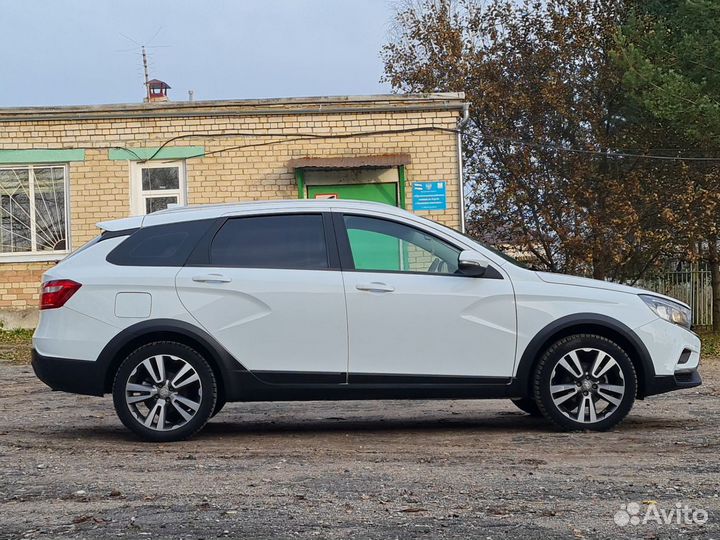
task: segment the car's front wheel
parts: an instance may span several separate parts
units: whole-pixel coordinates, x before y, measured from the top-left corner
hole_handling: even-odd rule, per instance
[[[217,383],[212,369],[204,358],[195,350],[183,344],[169,341],[151,343],[140,347],[131,353],[121,364],[116,374],[113,386],[113,401],[118,416],[125,426],[145,440],[160,442],[176,441],[192,436],[205,425],[215,410],[217,395]]]
[[[537,404],[543,415],[557,426],[565,430],[585,430],[602,431],[613,427],[625,418],[634,404],[637,388],[637,377],[632,361],[624,350],[613,341],[601,336],[589,334],[579,334],[562,338],[547,349],[539,361],[534,376],[533,389]]]

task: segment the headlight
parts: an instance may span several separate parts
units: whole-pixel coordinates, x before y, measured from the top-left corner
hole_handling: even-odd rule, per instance
[[[649,308],[661,318],[667,321],[684,327],[689,329],[691,325],[691,310],[681,304],[652,295],[639,295]]]

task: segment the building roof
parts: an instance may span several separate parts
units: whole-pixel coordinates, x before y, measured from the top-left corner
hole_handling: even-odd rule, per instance
[[[312,157],[306,157],[293,159],[289,161],[288,165],[292,168],[317,169],[323,170],[323,169],[368,168],[379,168],[394,167],[402,165],[407,165],[411,163],[411,157],[409,153],[402,153],[398,154],[372,155],[365,156],[333,157],[324,158]]]
[[[150,86],[158,86],[162,88],[169,89],[171,88],[168,84],[163,81],[156,79],[151,79],[146,83]]]
[[[310,114],[332,114],[360,112],[394,112],[463,110],[466,105],[464,93],[432,93],[428,94],[396,94],[352,96],[300,97],[287,98],[197,101],[178,101],[120,104],[35,107],[0,108],[0,122],[57,120],[106,119],[136,117],[141,118],[176,117],[239,116],[248,116]]]

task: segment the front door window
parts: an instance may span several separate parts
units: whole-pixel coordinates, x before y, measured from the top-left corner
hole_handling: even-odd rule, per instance
[[[421,230],[392,221],[362,216],[345,215],[344,219],[355,269],[361,271],[386,271],[443,274],[455,274],[458,270],[458,259],[460,251],[456,248]]]

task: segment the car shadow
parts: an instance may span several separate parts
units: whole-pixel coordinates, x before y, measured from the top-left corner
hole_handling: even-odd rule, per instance
[[[202,437],[216,435],[258,435],[276,433],[311,433],[396,432],[400,433],[425,432],[457,432],[474,430],[479,433],[500,432],[511,434],[545,433],[573,435],[573,433],[559,431],[547,420],[520,413],[509,412],[484,416],[464,415],[441,417],[435,414],[432,418],[412,417],[373,418],[353,417],[334,417],[311,419],[287,419],[248,420],[217,417],[209,423],[198,436]],[[660,418],[631,418],[626,419],[611,431],[640,433],[682,429],[687,427],[687,420]],[[580,435],[585,432],[573,432]]]
[[[243,417],[243,412],[227,411],[212,419],[192,440],[204,440],[253,437],[278,434],[297,435],[394,433],[403,436],[415,434],[448,433],[507,434],[511,436],[530,436],[575,437],[586,436],[587,432],[561,432],[555,429],[551,423],[542,418],[536,418],[520,412],[499,411],[483,415],[456,413],[445,415],[434,413],[422,415],[381,417],[374,414],[364,416],[359,414],[309,418],[306,412],[296,417],[289,417],[285,412],[279,413],[277,418],[273,418],[272,413],[261,419]],[[68,426],[67,430],[58,429],[53,432],[61,438],[92,441],[134,441],[139,440],[117,422],[118,426]],[[648,433],[656,434],[661,431],[670,432],[687,428],[687,420],[664,417],[630,417],[611,431],[636,435]]]
[[[430,419],[419,416],[407,417],[371,417],[355,415],[351,417],[336,416],[330,417],[309,418],[305,415],[296,418],[288,417],[287,413],[281,413],[282,418],[273,418],[270,413],[266,419],[243,419],[242,412],[234,413],[227,412],[225,417],[222,413],[210,421],[193,439],[211,439],[218,436],[231,436],[235,437],[268,435],[280,433],[287,434],[299,434],[395,432],[407,434],[421,432],[457,432],[475,430],[479,432],[500,431],[523,433],[530,432],[553,432],[552,426],[542,418],[534,418],[522,413],[503,413],[479,417],[471,415],[458,415],[451,413],[447,416],[433,415]],[[71,426],[54,430],[54,434],[62,438],[71,439],[118,441],[138,441],[135,437],[118,422],[118,426],[99,425],[93,428],[88,424]]]
[[[295,421],[290,419],[276,420],[252,421],[216,419],[208,424],[201,435],[222,434],[243,434],[260,435],[270,433],[322,433],[341,432],[345,433],[360,432],[438,432],[474,430],[483,431],[515,431],[519,432],[551,430],[551,426],[545,420],[519,414],[512,417],[496,418],[434,418],[430,419],[416,418],[355,418],[335,417],[301,420]]]

